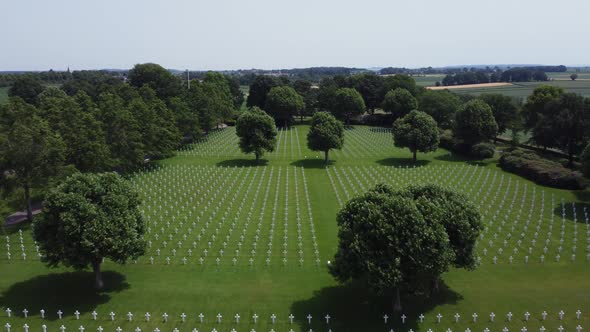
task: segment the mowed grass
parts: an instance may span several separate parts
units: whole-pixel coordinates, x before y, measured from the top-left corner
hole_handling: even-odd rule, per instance
[[[67,331],[78,331],[81,324],[89,331],[96,331],[99,325],[109,332],[121,327],[122,331],[134,331],[137,326],[143,331],[214,331],[290,331],[390,331],[428,331],[500,330],[505,326],[511,331],[537,331],[542,326],[553,332],[562,324],[566,331],[574,331],[577,324],[590,329],[590,262],[587,258],[590,232],[587,217],[590,194],[543,187],[498,169],[494,160],[479,162],[459,158],[442,149],[430,154],[418,154],[419,162],[413,166],[409,150],[394,148],[389,130],[359,126],[347,129],[344,149],[331,154],[331,165],[324,169],[322,154],[308,150],[306,144],[307,125],[280,131],[276,152],[266,154],[263,162],[255,164],[252,156],[239,152],[234,128],[212,132],[208,138],[182,150],[175,156],[130,177],[144,199],[142,209],[150,228],[146,238],[152,243],[146,255],[124,267],[107,261],[104,265],[106,290],[97,294],[92,288],[92,274],[63,268],[50,269],[38,262],[28,225],[22,229],[22,248],[19,230],[4,230],[10,246],[11,260],[7,260],[7,239],[0,238],[0,324],[10,323],[17,332],[26,323],[35,331],[41,331],[41,325],[46,323],[48,331],[56,331],[63,324]],[[476,249],[481,258],[481,266],[474,271],[452,270],[445,274],[441,290],[432,297],[404,295],[405,324],[392,312],[391,297],[374,297],[358,285],[338,285],[327,272],[326,261],[332,260],[337,248],[336,212],[348,200],[379,182],[386,182],[398,188],[411,184],[435,182],[464,192],[480,208],[486,227]],[[59,308],[67,314],[63,320],[56,319]],[[4,312],[6,306],[14,310],[11,319]],[[43,307],[48,318],[42,321],[39,312]],[[83,314],[78,321],[73,314],[77,309]],[[509,311],[515,315],[509,323],[505,317]],[[574,312],[579,308],[583,312],[578,321]],[[95,322],[90,314],[94,309],[99,315]],[[559,310],[566,312],[563,321],[558,318]],[[493,322],[487,317],[492,311],[497,315]],[[287,318],[291,312],[295,318],[292,326]],[[532,313],[529,322],[523,317],[526,311]],[[382,316],[386,313],[391,317],[385,325]],[[25,319],[21,311],[29,309],[29,318]],[[127,312],[134,313],[133,321],[128,322]],[[143,316],[147,311],[152,317],[148,323]],[[163,322],[163,313],[171,315],[167,322]],[[179,316],[184,312],[188,317],[184,323]],[[422,313],[426,316],[422,324],[417,316]],[[542,321],[541,313],[548,311],[547,319]],[[112,310],[116,315],[113,322],[108,315]],[[204,322],[200,324],[199,313],[204,313]],[[435,316],[439,313],[443,316],[440,324]],[[278,316],[274,325],[271,318],[272,313]],[[259,316],[256,325],[252,317],[255,313]],[[455,312],[462,316],[455,324]],[[217,314],[222,314],[221,323],[217,323]],[[323,316],[331,315],[329,325]],[[312,315],[311,326],[305,317]],[[472,313],[480,317],[474,323]]]

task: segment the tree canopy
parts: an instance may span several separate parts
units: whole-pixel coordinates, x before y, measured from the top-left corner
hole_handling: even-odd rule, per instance
[[[331,114],[327,112],[317,112],[312,117],[310,129],[307,135],[307,140],[308,148],[313,151],[321,151],[325,153],[325,163],[327,164],[329,160],[329,149],[341,149],[344,143],[344,125]]]
[[[423,112],[414,110],[403,117],[398,119],[394,122],[392,131],[394,139],[394,145],[403,148],[409,148],[413,155],[413,161],[416,162],[416,154],[418,151],[423,152],[427,152],[436,151],[439,143],[439,133],[436,121],[429,115]]]
[[[95,284],[97,288],[103,288],[100,266],[104,257],[121,264],[130,259],[135,259],[144,254],[146,243],[143,237],[146,226],[139,209],[140,200],[138,195],[127,181],[115,173],[91,174],[93,173],[72,175],[56,188],[50,191],[44,202],[42,216],[33,222],[33,236],[39,244],[42,260],[50,266],[56,266],[60,264],[78,269],[84,269],[91,265],[95,273]]]
[[[492,111],[495,120],[498,126],[498,134],[504,133],[507,129],[512,127],[518,123],[519,114],[518,109],[511,97],[500,94],[494,93],[492,94],[483,94],[479,96],[485,103],[489,105]]]
[[[341,88],[336,90],[332,101],[331,113],[339,119],[344,120],[348,125],[351,118],[355,116],[362,115],[366,109],[364,101],[362,95],[356,90],[352,88]]]
[[[142,64],[136,64],[133,69],[130,70],[128,74],[128,78],[131,85],[139,88],[145,85],[150,86],[156,93],[159,98],[166,100],[171,97],[179,95],[181,91],[181,84],[180,79],[158,64],[150,63],[146,63]]]
[[[436,285],[440,275],[452,266],[460,268],[473,269],[477,266],[476,254],[474,250],[476,240],[483,227],[478,209],[464,195],[435,185],[415,186],[399,191],[395,191],[387,185],[378,185],[366,193],[349,201],[337,215],[339,245],[330,273],[340,282],[355,280],[366,283],[371,290],[380,294],[394,294],[394,310],[401,310],[400,289],[411,291],[424,291]]]
[[[474,145],[480,142],[494,138],[498,131],[498,126],[493,116],[491,108],[483,100],[475,99],[466,103],[460,108],[455,117],[454,132],[455,136],[470,145]]]
[[[256,106],[262,109],[264,109],[266,105],[266,99],[268,94],[272,88],[280,85],[278,81],[274,77],[265,75],[258,75],[253,81],[249,88],[249,93],[247,99],[247,106],[252,107]]]
[[[418,109],[418,104],[416,98],[407,90],[402,88],[398,88],[390,91],[385,95],[382,106],[383,110],[387,112],[392,114],[395,119],[402,117],[409,113],[410,111]]]
[[[287,86],[278,86],[271,88],[266,99],[265,111],[269,113],[275,120],[278,125],[288,126],[293,122],[293,117],[299,114],[303,110],[305,106],[303,98],[291,87]]]
[[[272,152],[275,148],[277,140],[277,130],[273,118],[257,107],[254,107],[249,110],[242,113],[238,118],[236,124],[236,133],[239,138],[239,146],[243,153],[254,153],[257,161],[258,161],[265,151]]]
[[[33,105],[37,105],[38,101],[38,97],[41,92],[43,92],[44,88],[40,81],[31,76],[27,75],[21,75],[16,78],[12,84],[8,91],[8,96],[13,97],[20,97],[26,102]]]
[[[419,110],[431,115],[437,123],[440,128],[448,129],[452,127],[454,116],[461,104],[461,101],[457,95],[447,90],[427,90],[419,96]]]

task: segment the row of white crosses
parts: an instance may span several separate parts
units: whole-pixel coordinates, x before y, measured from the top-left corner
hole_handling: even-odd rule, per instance
[[[545,194],[541,192],[541,200],[539,208],[535,208],[538,201],[536,186],[532,186],[532,190],[520,181],[513,181],[511,177],[505,177],[503,173],[480,167],[464,165],[454,166],[445,165],[410,168],[353,166],[345,167],[332,167],[327,172],[332,187],[340,204],[377,183],[385,181],[392,183],[399,188],[411,183],[438,183],[442,185],[457,188],[466,193],[479,208],[482,213],[486,227],[480,238],[481,257],[489,259],[489,262],[497,263],[500,257],[504,257],[504,261],[511,263],[518,257],[520,262],[529,263],[529,258],[535,255],[538,261],[543,262],[552,249],[554,261],[558,261],[562,258],[575,261],[576,257],[578,229],[577,221],[571,225],[566,223],[566,206],[562,204],[562,221],[557,240],[552,235],[554,219],[553,211],[555,207],[553,195],[551,206],[546,209]],[[583,211],[586,224],[586,259],[590,261],[590,225],[588,225],[587,212]],[[539,216],[536,226],[532,224],[534,214]],[[504,240],[498,237],[503,228],[506,233]],[[513,213],[517,199],[519,198],[520,207]],[[545,230],[547,238],[543,240],[538,237]],[[573,236],[570,240],[566,236],[568,228]],[[575,204],[570,207],[576,220]],[[567,241],[571,247],[565,252]],[[489,233],[490,239],[483,238]],[[524,213],[525,217],[524,223],[521,217]],[[504,207],[508,202],[510,207]],[[510,244],[513,248],[507,248]]]
[[[539,315],[540,321],[546,321],[550,314],[546,311],[542,311]],[[564,311],[560,309],[560,311],[556,313],[556,317],[561,321],[563,321],[566,315]],[[511,312],[505,313],[505,322],[511,322],[515,315]],[[476,323],[479,317],[479,313],[472,313],[469,318],[471,322]],[[522,316],[527,323],[533,316],[530,312],[525,311]],[[489,318],[489,322],[494,323],[496,319],[497,314],[490,312],[488,316]],[[461,316],[459,313],[455,313],[452,318],[454,323],[459,323]],[[438,313],[434,316],[436,319],[436,323],[441,323],[444,316],[440,313]],[[402,324],[405,324],[409,317],[402,313],[399,318]],[[582,312],[578,308],[575,313],[575,320],[581,320],[581,316]],[[420,323],[424,323],[426,316],[423,314],[416,316]],[[389,322],[391,317],[386,314],[385,313],[382,317],[385,324]]]
[[[198,139],[195,143],[191,144],[180,149],[177,154],[181,156],[197,157],[200,156],[238,156],[243,154],[238,147],[238,139],[235,133],[235,127],[230,127],[225,129],[211,131],[203,138]]]
[[[147,312],[140,317],[146,322],[150,322],[152,319],[152,313]],[[190,318],[184,311],[178,316],[183,324]],[[128,312],[124,316],[127,321],[132,322],[134,321],[135,314]],[[167,323],[170,317],[168,313],[164,312],[161,316],[161,323]],[[196,317],[199,323],[204,324],[206,316],[201,312]],[[235,324],[239,324],[242,317],[238,312],[232,317]],[[216,323],[221,324],[224,316],[220,313],[214,316]],[[108,313],[109,321],[116,321],[117,314],[112,311]],[[279,318],[276,314],[272,313],[269,317],[274,326]],[[90,314],[93,321],[97,321],[99,318],[99,313],[95,310]],[[260,317],[257,313],[253,313],[251,322],[257,324]],[[63,320],[65,317],[63,311],[59,310],[56,313],[59,320]],[[291,312],[287,317],[289,324],[293,324],[295,317]],[[73,314],[76,320],[81,320],[81,314],[77,309]],[[8,318],[12,318],[12,310],[8,307],[5,311]],[[47,312],[41,308],[40,312],[41,318],[45,320]],[[326,324],[330,324],[331,317],[328,313],[324,317]],[[309,314],[305,317],[307,321],[311,326],[313,316]],[[22,310],[24,318],[28,318],[28,309]]]
[[[281,156],[295,158],[301,155],[301,149],[299,145],[299,141],[298,130],[296,127],[290,127],[288,128],[278,128],[278,133],[277,142],[275,150],[273,154],[275,156]],[[298,153],[296,156],[296,148]]]
[[[337,157],[341,157],[359,159],[363,158],[393,154],[396,150],[394,146],[390,129],[382,128],[376,128],[356,127],[354,128],[346,128],[344,137],[345,143],[342,150],[335,150],[333,154]]]

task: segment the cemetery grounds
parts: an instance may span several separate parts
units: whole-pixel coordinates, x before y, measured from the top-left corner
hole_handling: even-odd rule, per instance
[[[277,331],[430,331],[558,331],[590,331],[590,260],[589,191],[575,192],[543,187],[498,169],[494,160],[478,162],[457,158],[441,148],[436,153],[418,154],[418,164],[412,165],[410,151],[394,147],[389,129],[357,126],[346,130],[344,150],[331,152],[331,165],[323,168],[323,155],[306,149],[307,126],[298,126],[280,131],[276,151],[265,155],[263,165],[254,164],[253,157],[239,152],[234,127],[212,132],[206,139],[181,149],[176,155],[129,177],[143,199],[142,211],[148,224],[146,237],[149,243],[146,255],[124,266],[107,261],[103,265],[105,290],[94,292],[92,271],[76,272],[66,268],[47,268],[39,261],[29,225],[4,230],[0,242],[0,327],[4,332],[8,323],[12,332],[58,332],[106,332]],[[398,188],[411,184],[436,183],[464,192],[480,210],[486,227],[476,247],[482,263],[475,271],[452,270],[445,274],[440,291],[431,297],[405,295],[402,299],[404,319],[392,312],[391,298],[374,296],[358,285],[338,285],[327,271],[327,260],[332,260],[337,247],[336,213],[346,201],[382,181]]]

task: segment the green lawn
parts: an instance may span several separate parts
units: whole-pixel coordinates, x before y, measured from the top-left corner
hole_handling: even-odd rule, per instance
[[[523,100],[531,94],[536,87],[542,84],[555,86],[563,88],[567,92],[573,92],[581,95],[585,97],[590,97],[590,80],[579,80],[573,81],[569,80],[554,80],[556,81],[539,82],[514,83],[514,85],[508,86],[474,88],[460,89],[452,89],[453,92],[460,94],[479,95],[483,93],[499,93],[513,97],[520,98]]]
[[[585,212],[590,203],[588,192],[576,192],[546,188],[498,169],[493,160],[479,162],[460,159],[441,149],[434,153],[419,154],[418,168],[411,164],[409,151],[395,148],[387,129],[354,126],[346,131],[345,149],[331,154],[332,163],[327,169],[322,166],[322,155],[308,150],[306,144],[307,125],[280,131],[276,152],[266,154],[264,163],[257,165],[237,148],[234,127],[214,132],[206,139],[182,150],[175,156],[130,177],[144,200],[142,208],[149,227],[147,238],[151,243],[145,256],[123,267],[107,261],[104,266],[106,290],[99,293],[92,290],[91,272],[74,272],[66,268],[49,269],[38,262],[29,229],[25,226],[21,236],[17,230],[6,231],[0,242],[0,325],[10,323],[15,331],[22,331],[25,322],[36,332],[44,323],[51,332],[63,324],[67,331],[79,331],[80,325],[93,332],[101,325],[106,332],[114,332],[119,325],[124,332],[136,330],[171,332],[177,327],[180,332],[203,331],[298,331],[385,331],[465,331],[501,330],[505,326],[511,331],[538,331],[541,325],[553,332],[562,324],[567,332],[579,325],[590,330],[590,262],[586,257],[590,230]],[[398,188],[414,183],[434,182],[464,191],[482,212],[486,228],[477,246],[482,265],[475,271],[452,270],[444,275],[444,284],[435,296],[428,298],[406,295],[403,300],[406,324],[391,312],[392,305],[389,297],[373,297],[357,285],[339,286],[327,272],[326,262],[332,259],[337,247],[336,212],[347,200],[378,182],[387,182]],[[63,320],[56,319],[59,308],[67,314]],[[47,319],[41,320],[39,312],[43,307],[47,312]],[[11,319],[4,313],[6,306],[14,310]],[[21,312],[25,307],[31,312],[26,320]],[[543,310],[549,312],[546,321],[540,321]],[[90,312],[98,311],[98,321],[93,321]],[[525,311],[531,312],[531,320],[524,322]],[[505,319],[508,312],[515,314],[510,323]],[[490,322],[489,312],[497,314],[494,323]],[[386,312],[391,317],[386,325],[382,317]],[[78,322],[73,314],[77,309],[82,315]],[[574,311],[582,310],[581,320],[577,320]],[[560,310],[566,312],[562,322],[557,315]],[[117,314],[113,322],[107,314],[112,311]],[[129,311],[135,315],[131,323],[126,316]],[[168,322],[161,320],[164,312],[170,315]],[[237,313],[242,317],[238,325],[233,318]],[[7,259],[7,242],[10,246],[11,260]],[[440,324],[435,321],[438,312],[443,316]],[[291,312],[295,318],[291,327],[288,316]],[[199,322],[198,313],[204,313],[204,323]],[[305,317],[309,314],[313,317],[310,327]],[[459,322],[454,323],[455,312],[461,315]],[[272,325],[271,314],[276,314],[278,320]],[[144,317],[147,311],[152,315],[149,323]],[[184,312],[188,317],[184,323],[179,316]],[[217,313],[222,315],[221,323],[215,322]],[[421,324],[418,317],[422,312],[426,317]],[[332,317],[328,325],[324,317],[327,313]],[[471,317],[473,313],[480,315],[475,323]],[[259,317],[255,325],[252,316],[255,312]]]

